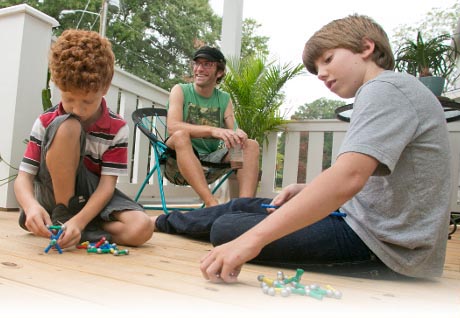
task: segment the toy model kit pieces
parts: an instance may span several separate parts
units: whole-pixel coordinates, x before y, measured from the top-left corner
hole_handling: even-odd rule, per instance
[[[302,269],[297,269],[295,276],[290,277],[286,277],[283,272],[279,271],[277,274],[277,279],[272,279],[268,278],[263,275],[258,275],[257,278],[261,283],[261,287],[264,294],[274,296],[278,293],[283,297],[287,297],[293,294],[311,297],[320,300],[324,297],[340,299],[342,297],[342,293],[331,286],[327,284],[323,289],[319,284],[313,283],[308,285],[304,285],[300,283],[301,278],[304,272]]]
[[[113,254],[114,256],[125,255],[129,255],[129,249],[118,249],[117,244],[115,243],[111,243],[103,236],[98,242],[92,243],[88,241],[83,242],[76,246],[78,250],[79,249],[86,249],[87,253],[106,254]],[[44,250],[46,254],[52,248],[56,249],[62,255],[62,250],[57,242],[59,238],[65,230],[65,226],[50,225],[48,228],[51,234],[50,238],[50,242],[48,247]]]
[[[48,225],[47,227],[50,233],[51,233],[50,237],[50,241],[49,245],[45,248],[44,253],[48,253],[51,248],[52,248],[56,249],[61,255],[63,252],[60,246],[57,242],[60,237],[65,230],[65,225]]]
[[[116,243],[111,243],[104,237],[102,237],[99,241],[95,243],[91,243],[87,241],[82,243],[76,247],[79,249],[86,249],[87,253],[104,254],[112,254],[115,256],[125,255],[129,255],[129,250],[127,249],[118,249],[118,247]]]

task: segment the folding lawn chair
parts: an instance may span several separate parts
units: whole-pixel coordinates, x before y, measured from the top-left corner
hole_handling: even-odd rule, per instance
[[[155,160],[149,172],[140,187],[134,199],[138,201],[145,187],[155,172],[157,172],[158,183],[161,201],[161,207],[155,206],[145,206],[144,209],[157,210],[163,210],[164,214],[169,214],[168,206],[166,202],[163,186],[163,177],[173,184],[183,186],[189,185],[179,172],[172,174],[168,174],[166,166],[171,164],[175,164],[176,156],[175,151],[165,145],[167,109],[148,108],[142,108],[135,110],[132,114],[132,119],[134,123],[139,129],[149,140]],[[213,163],[200,160],[208,185],[218,181],[211,191],[213,195],[227,179],[233,171],[228,163]],[[195,208],[178,208],[174,207],[174,210],[189,211]]]

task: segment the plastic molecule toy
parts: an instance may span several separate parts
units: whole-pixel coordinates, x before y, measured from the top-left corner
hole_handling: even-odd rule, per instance
[[[62,250],[58,243],[57,242],[59,238],[65,230],[65,225],[48,225],[47,227],[51,234],[50,238],[50,242],[48,246],[47,246],[43,252],[48,253],[51,248],[57,249],[56,250],[60,253],[58,254],[62,254]]]
[[[296,270],[296,275],[291,277],[285,277],[284,273],[280,271],[277,274],[277,279],[272,279],[268,278],[263,275],[259,275],[257,278],[261,283],[261,287],[264,294],[275,296],[278,292],[282,297],[287,297],[293,294],[308,296],[320,300],[324,297],[339,299],[342,297],[342,293],[331,286],[327,285],[323,288],[317,284],[304,285],[300,283],[301,278],[304,272],[301,268]]]
[[[117,244],[115,243],[111,243],[103,236],[99,241],[95,243],[91,243],[87,241],[77,245],[77,249],[86,249],[88,253],[107,254],[113,254],[114,256],[125,255],[129,255],[129,249],[118,249]],[[48,253],[51,248],[55,249],[61,254],[63,253],[62,249],[57,242],[60,237],[65,230],[65,225],[49,225],[47,227],[51,234],[50,239],[49,245],[45,248],[44,252]]]
[[[119,250],[116,244],[117,243],[111,243],[104,237],[102,237],[99,241],[95,243],[91,243],[87,241],[82,243],[76,247],[79,249],[86,249],[88,253],[105,254],[112,254],[115,256],[123,255],[127,255],[129,254],[129,250],[125,249]]]

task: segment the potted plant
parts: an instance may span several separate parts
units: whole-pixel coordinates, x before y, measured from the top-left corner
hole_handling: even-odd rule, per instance
[[[303,64],[293,65],[287,64],[281,65],[274,62],[268,62],[264,56],[256,55],[251,55],[241,59],[231,58],[227,64],[228,71],[221,86],[222,89],[230,94],[234,108],[235,116],[239,127],[246,132],[249,138],[257,140],[261,147],[267,140],[267,132],[279,130],[279,126],[286,122],[281,113],[280,109],[284,100],[284,96],[282,89],[286,82],[303,73]],[[233,182],[234,175],[230,177],[230,197],[237,197],[238,192],[236,182]],[[259,170],[259,178],[261,173]]]
[[[452,74],[456,66],[456,60],[459,55],[456,43],[449,34],[443,34],[435,37],[429,40],[424,40],[420,31],[418,31],[416,41],[407,39],[400,45],[395,54],[395,68],[399,71],[406,72],[418,77],[426,86],[432,90],[435,95],[440,96],[443,90],[446,79]],[[436,87],[434,83],[439,83]]]
[[[274,62],[267,62],[265,57],[255,55],[246,57],[242,59],[229,59],[227,74],[221,86],[222,89],[230,94],[233,103],[236,120],[240,128],[246,132],[249,138],[257,140],[260,146],[266,141],[266,133],[272,131],[276,131],[280,125],[286,122],[280,113],[280,109],[284,99],[284,95],[282,89],[286,82],[302,73],[304,65],[300,64],[293,66],[289,64],[281,65]]]

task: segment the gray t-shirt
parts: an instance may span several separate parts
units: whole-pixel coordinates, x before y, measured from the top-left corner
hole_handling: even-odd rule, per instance
[[[443,270],[448,232],[450,189],[450,154],[447,127],[442,108],[436,97],[415,78],[409,75],[388,71],[384,71],[374,79],[364,84],[356,94],[350,125],[339,153],[353,152],[366,154],[378,160],[379,166],[361,191],[340,209],[348,214],[345,219],[348,224],[374,253],[388,266],[395,271],[408,276],[419,277],[441,276]]]

